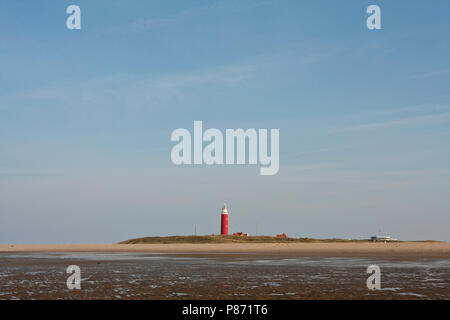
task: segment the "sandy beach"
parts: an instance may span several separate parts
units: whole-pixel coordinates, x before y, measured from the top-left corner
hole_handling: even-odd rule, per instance
[[[137,252],[165,254],[224,254],[243,253],[297,256],[314,256],[357,257],[361,256],[415,258],[450,258],[450,242],[407,242],[385,243],[361,242],[352,242],[334,243],[329,243],[229,243],[207,244],[189,244],[185,243],[179,244],[68,244],[16,245],[0,245],[0,252]]]

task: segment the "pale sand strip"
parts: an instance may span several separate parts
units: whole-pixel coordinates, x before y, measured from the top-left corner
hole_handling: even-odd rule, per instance
[[[230,243],[208,244],[188,244],[184,243],[180,244],[59,244],[37,245],[0,245],[0,252],[140,252],[165,254],[188,254],[192,253],[203,254],[231,254],[235,253],[270,254],[278,254],[290,256],[358,256],[399,257],[422,258],[431,257],[450,258],[450,242],[409,242],[387,243],[358,242],[360,243]]]

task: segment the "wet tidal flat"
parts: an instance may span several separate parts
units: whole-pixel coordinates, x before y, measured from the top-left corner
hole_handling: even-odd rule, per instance
[[[450,299],[450,259],[384,260],[379,258],[323,257],[289,257],[272,255],[238,254],[196,254],[168,255],[137,253],[0,253],[0,299],[264,299]],[[368,276],[367,269],[368,265],[376,265],[380,268],[381,290],[368,290],[366,283]],[[67,280],[71,275],[65,271],[69,265],[80,266],[81,276],[80,289],[68,289]]]

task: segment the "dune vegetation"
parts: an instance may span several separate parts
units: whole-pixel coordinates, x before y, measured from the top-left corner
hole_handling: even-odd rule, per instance
[[[270,236],[244,236],[222,235],[209,235],[195,236],[177,236],[155,237],[147,237],[131,239],[124,241],[118,243],[121,244],[155,244],[160,243],[160,244],[183,243],[281,243],[304,242],[355,242],[368,241],[366,240],[356,240],[334,239],[324,239],[302,238],[293,238],[289,237],[281,238]]]

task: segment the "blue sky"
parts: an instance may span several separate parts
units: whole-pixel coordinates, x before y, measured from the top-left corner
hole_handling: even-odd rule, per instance
[[[361,238],[380,232],[404,239],[433,239],[450,241],[450,34],[449,1],[273,1],[269,0],[127,1],[22,1],[0,3],[0,243],[114,242],[140,236],[194,233],[194,224],[202,234],[218,233],[221,204],[225,201],[231,203],[230,230],[237,231],[265,234],[285,232],[292,236]],[[280,172],[274,176],[260,176],[258,166],[175,167],[170,161],[171,133],[175,128],[192,128],[194,120],[202,120],[205,128],[280,128]],[[365,9],[372,3],[381,6],[382,30],[367,30]],[[66,29],[66,7],[72,3],[81,6],[82,30]]]

